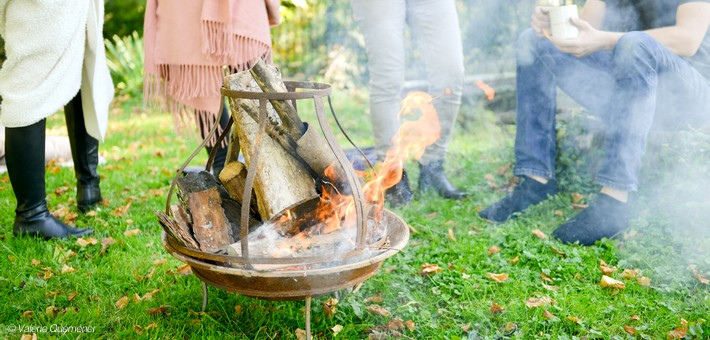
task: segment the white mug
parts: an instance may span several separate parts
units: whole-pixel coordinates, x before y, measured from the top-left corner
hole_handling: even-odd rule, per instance
[[[563,6],[549,7],[549,13],[552,37],[560,39],[567,39],[576,38],[579,34],[579,30],[570,21],[571,18],[578,18],[578,10],[577,5],[567,5]]]

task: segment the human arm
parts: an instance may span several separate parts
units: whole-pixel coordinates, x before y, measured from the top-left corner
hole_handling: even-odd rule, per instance
[[[679,6],[676,15],[676,25],[648,30],[644,31],[658,41],[674,53],[680,56],[690,56],[694,55],[702,42],[710,23],[710,3],[704,2],[689,2]],[[602,31],[595,26],[599,24],[599,18],[597,11],[587,12],[588,6],[594,10],[604,5],[602,0],[588,0],[581,19],[572,19],[571,21],[580,31],[578,38],[562,40],[552,37],[551,41],[562,51],[580,57],[602,50],[610,50],[615,47],[619,39],[624,35],[620,32],[614,32]],[[603,21],[603,14],[600,19]]]

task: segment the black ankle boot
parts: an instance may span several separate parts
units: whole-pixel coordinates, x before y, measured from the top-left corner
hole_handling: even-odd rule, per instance
[[[423,192],[430,190],[432,190],[442,197],[449,199],[461,199],[469,195],[455,187],[450,183],[443,170],[443,161],[433,161],[426,165],[420,164],[419,186],[419,190]]]
[[[523,182],[516,185],[513,191],[504,198],[488,207],[478,214],[482,218],[494,222],[504,222],[531,206],[546,200],[549,196],[553,196],[557,194],[557,188],[555,179],[551,179],[545,184],[523,175]]]
[[[615,236],[628,228],[631,214],[628,204],[617,200],[605,194],[600,193],[595,200],[590,203],[588,207],[576,216],[557,228],[553,233],[554,237],[565,243],[572,243],[579,242],[580,245],[588,246],[603,238],[611,238]]]
[[[5,146],[8,174],[17,202],[16,215],[13,228],[14,233],[18,235],[33,235],[47,238],[62,238],[72,236],[79,236],[90,233],[91,229],[78,229],[69,227],[59,221],[48,212],[45,200],[45,170],[44,166],[45,150],[45,135],[46,119],[25,127],[15,128],[6,128]]]
[[[79,211],[86,212],[102,201],[101,191],[99,186],[100,180],[97,170],[98,162],[98,148],[99,144],[98,140],[88,134],[85,125],[81,100],[81,95],[79,92],[65,107],[65,115],[75,172],[77,180],[77,204]]]
[[[13,231],[15,235],[23,235],[41,237],[45,239],[75,237],[83,236],[92,232],[91,228],[73,228],[66,225],[50,214],[44,201],[40,205],[33,209],[22,212],[16,211],[16,215],[13,226]]]
[[[392,187],[388,188],[385,192],[385,201],[389,203],[393,207],[409,204],[413,196],[413,194],[409,186],[407,173],[403,169],[401,180],[397,184]]]

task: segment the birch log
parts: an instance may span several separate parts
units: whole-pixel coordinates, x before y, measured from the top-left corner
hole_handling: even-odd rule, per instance
[[[316,196],[315,188],[313,180],[306,168],[297,160],[284,150],[284,148],[271,138],[265,136],[261,140],[260,151],[260,160],[256,171],[254,183],[254,191],[257,201],[259,214],[263,220],[267,220],[284,209],[294,204]],[[246,111],[239,108],[250,102],[259,108],[258,100],[241,99],[230,97],[231,112],[237,127],[240,147],[248,167],[251,163],[258,130],[258,124]],[[228,89],[240,91],[262,92],[249,72],[245,71],[230,75],[224,79]],[[269,121],[279,119],[270,104],[268,108]]]

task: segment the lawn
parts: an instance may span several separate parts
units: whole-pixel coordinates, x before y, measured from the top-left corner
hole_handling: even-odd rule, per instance
[[[511,180],[513,126],[498,125],[493,114],[480,107],[464,107],[462,114],[467,129],[459,129],[448,154],[447,173],[454,183],[473,193],[460,203],[418,193],[410,205],[394,209],[413,229],[408,247],[384,263],[383,269],[354,292],[338,292],[335,314],[326,313],[325,301],[334,295],[313,299],[312,327],[315,338],[384,338],[391,337],[463,339],[492,338],[664,338],[685,336],[700,339],[710,337],[710,285],[700,279],[710,277],[710,235],[706,191],[697,199],[682,201],[682,190],[657,201],[659,186],[638,193],[632,227],[617,240],[606,240],[588,248],[562,244],[546,236],[577,211],[572,204],[587,204],[594,191],[574,182],[560,194],[510,222],[495,226],[477,217],[478,210],[504,196]],[[153,212],[164,208],[168,188],[178,166],[197,146],[196,134],[174,133],[171,116],[143,108],[140,98],[122,98],[114,103],[106,142],[100,148],[106,163],[100,166],[104,204],[87,215],[79,214],[74,203],[75,187],[72,168],[47,166],[47,194],[50,209],[70,224],[93,227],[96,244],[85,244],[76,239],[49,241],[14,237],[11,229],[15,202],[7,174],[0,175],[0,336],[13,339],[33,332],[41,338],[229,338],[260,339],[293,338],[305,327],[304,302],[268,302],[244,297],[209,287],[210,300],[206,312],[201,312],[202,290],[199,279],[178,269],[183,265],[163,250],[160,237],[162,231]],[[334,94],[333,99],[344,126],[362,146],[370,143],[365,93]],[[674,183],[661,173],[670,167],[653,167],[644,173],[644,183]],[[624,283],[625,289],[602,287],[602,260],[608,276]],[[50,132],[64,131],[62,113],[49,119]],[[375,304],[392,313],[383,317],[367,310]],[[423,276],[424,264],[439,266],[440,271]],[[663,147],[670,146],[661,143],[656,161],[667,165]],[[416,188],[417,166],[408,164],[412,184]],[[207,157],[202,151],[192,165],[203,165]],[[686,159],[669,148],[671,159]],[[685,203],[672,210],[668,200]],[[93,332],[77,332],[69,327],[83,327]],[[707,157],[707,144],[701,144],[702,156]],[[492,274],[508,274],[506,280]]]

